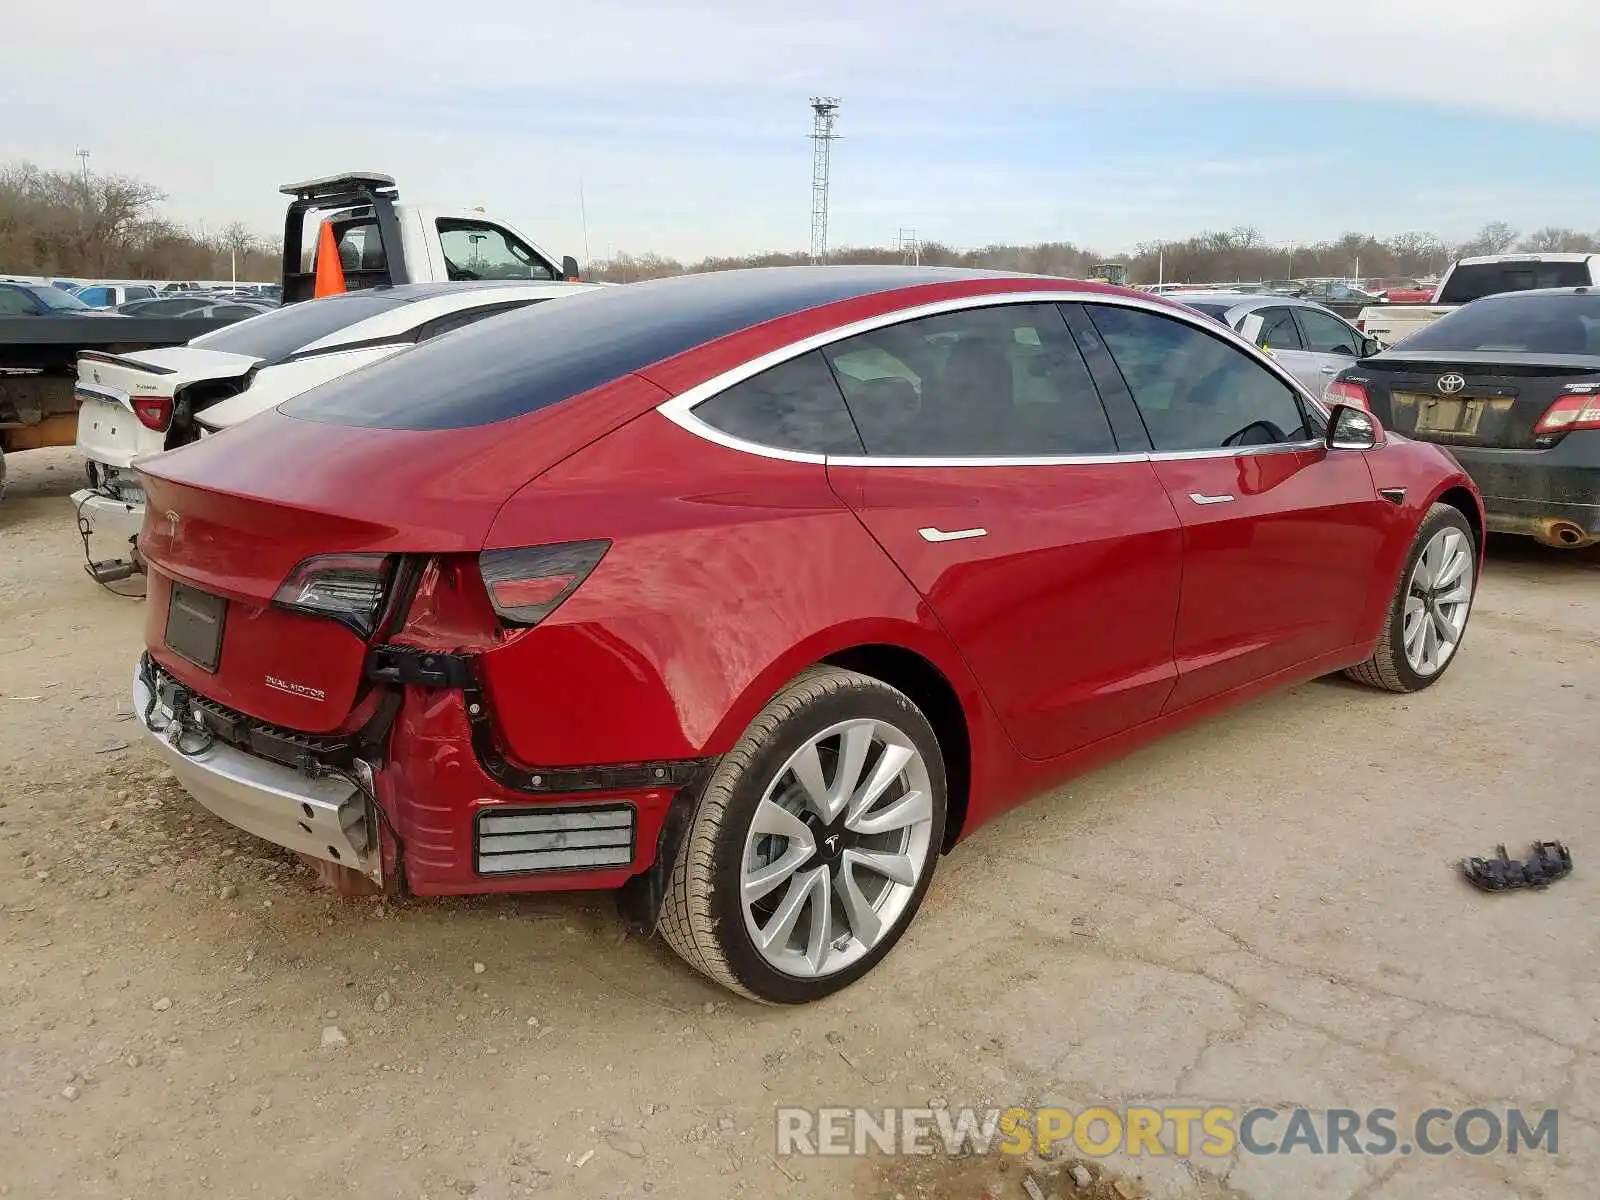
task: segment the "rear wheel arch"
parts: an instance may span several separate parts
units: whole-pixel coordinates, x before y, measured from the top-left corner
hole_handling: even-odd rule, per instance
[[[715,732],[704,742],[702,754],[717,757],[732,748],[762,709],[806,671],[823,665],[840,667],[891,685],[912,700],[933,727],[947,762],[950,816],[942,849],[948,849],[961,834],[968,811],[973,778],[972,745],[979,694],[953,647],[943,642],[940,633],[920,626],[874,622],[867,627],[834,629],[830,634],[807,640],[771,662],[748,684],[736,702],[729,707]]]
[[[968,812],[972,778],[971,735],[967,713],[953,684],[939,667],[915,651],[891,644],[860,645],[831,655],[821,661],[826,665],[840,667],[888,684],[909,697],[932,726],[944,758],[947,793],[947,811],[942,849],[948,851],[960,838]]]

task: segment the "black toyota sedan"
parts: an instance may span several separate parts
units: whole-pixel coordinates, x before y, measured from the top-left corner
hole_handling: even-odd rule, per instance
[[[1465,305],[1388,349],[1342,371],[1327,390],[1327,401],[1368,406],[1386,428],[1411,438],[1446,445],[1481,488],[1490,530],[1530,536],[1549,546],[1577,549],[1600,542],[1600,288],[1571,287],[1494,295]]]

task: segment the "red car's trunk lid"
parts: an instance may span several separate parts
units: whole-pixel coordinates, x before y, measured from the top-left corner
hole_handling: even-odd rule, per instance
[[[146,642],[160,666],[202,696],[266,722],[304,732],[331,732],[346,727],[359,698],[367,643],[353,630],[331,619],[275,607],[272,599],[298,564],[317,555],[476,552],[504,499],[550,464],[531,450],[520,421],[473,429],[434,432],[332,427],[273,413],[139,465],[148,505],[139,547],[151,567]],[[208,595],[223,599],[220,653],[210,669],[171,648],[170,624],[174,584],[197,589],[175,618],[182,623],[209,604]]]

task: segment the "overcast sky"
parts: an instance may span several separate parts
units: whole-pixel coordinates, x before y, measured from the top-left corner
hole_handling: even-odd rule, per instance
[[[190,225],[240,220],[276,237],[280,183],[352,168],[392,173],[411,200],[490,208],[554,252],[585,256],[580,180],[591,256],[652,250],[682,258],[808,244],[811,94],[842,97],[833,173],[832,244],[891,244],[902,226],[956,246],[1063,239],[1111,251],[1144,241],[1251,223],[1273,240],[1423,229],[1458,238],[1499,217],[1519,226],[1600,227],[1600,77],[1594,72],[1600,5],[1592,0],[1293,0],[893,0],[824,6],[808,0],[588,0],[572,5],[540,0],[342,0],[335,5],[179,0],[0,0],[0,157],[75,169],[74,150],[89,149],[91,170],[140,174],[168,192],[167,215]]]

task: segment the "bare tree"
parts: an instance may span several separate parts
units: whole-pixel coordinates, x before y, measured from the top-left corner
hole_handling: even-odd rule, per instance
[[[8,272],[44,275],[146,278],[203,278],[217,275],[214,250],[182,233],[160,217],[157,206],[166,197],[158,187],[131,176],[95,174],[87,178],[74,171],[48,171],[26,162],[0,166],[0,265]],[[246,231],[239,272],[242,278],[271,279],[278,265],[258,250]]]
[[[1547,226],[1524,237],[1519,245],[1520,249],[1532,252],[1600,252],[1600,237],[1557,226]]]
[[[1459,257],[1502,254],[1509,250],[1517,243],[1518,233],[1514,228],[1504,221],[1493,221],[1483,227],[1475,238],[1459,247]]]

